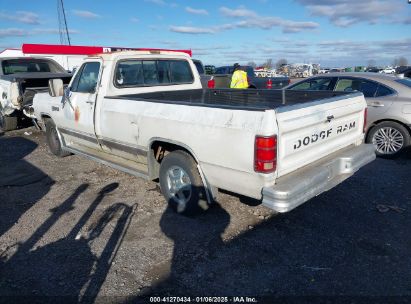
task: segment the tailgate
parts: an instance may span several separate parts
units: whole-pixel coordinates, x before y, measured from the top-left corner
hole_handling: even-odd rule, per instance
[[[278,177],[282,176],[352,144],[359,144],[363,138],[364,111],[366,104],[362,93],[352,93],[354,94],[345,95],[317,101],[288,106],[277,109],[278,137],[277,167]]]

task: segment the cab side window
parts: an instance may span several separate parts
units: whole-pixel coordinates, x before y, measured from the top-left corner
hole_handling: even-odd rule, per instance
[[[189,65],[188,62],[184,61],[170,61],[170,69],[171,79],[172,83],[189,83],[193,81],[193,76]]]
[[[100,66],[100,62],[88,62],[83,65],[78,73],[75,78],[72,84],[71,89],[72,92],[87,93],[93,93],[95,92],[99,74]]]
[[[137,60],[131,59],[129,60],[123,60],[118,63],[116,69],[114,83],[116,87],[125,87],[148,86],[179,84],[190,83],[194,81],[193,75],[188,61],[182,60]]]
[[[329,90],[330,84],[332,80],[331,76],[328,78],[317,78],[304,81],[290,88],[292,90],[311,90],[318,91]]]
[[[379,84],[375,82],[366,80],[364,79],[344,78],[340,78],[337,82],[336,86],[335,91],[339,91],[348,92],[359,91],[363,93],[365,98],[366,97],[375,97]]]

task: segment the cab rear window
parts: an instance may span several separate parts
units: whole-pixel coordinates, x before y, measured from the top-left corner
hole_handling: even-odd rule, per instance
[[[167,85],[192,83],[194,80],[189,63],[184,60],[123,60],[118,62],[115,73],[114,83],[116,87],[154,86],[159,85]]]
[[[3,60],[1,64],[2,70],[4,75],[14,74],[21,73],[33,73],[31,72],[44,73],[48,72],[55,73],[61,73],[65,72],[63,68],[61,68],[58,64],[54,62],[49,60],[33,59],[9,59],[7,60]]]

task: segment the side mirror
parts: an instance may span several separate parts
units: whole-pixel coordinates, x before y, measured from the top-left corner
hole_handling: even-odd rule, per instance
[[[50,96],[55,97],[63,96],[64,92],[64,87],[62,79],[50,79],[49,82],[49,92]]]

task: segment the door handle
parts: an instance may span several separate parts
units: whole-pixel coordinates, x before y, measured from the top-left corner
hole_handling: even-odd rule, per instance
[[[95,103],[93,102],[95,101],[86,101],[86,103],[90,104],[90,105]]]
[[[379,102],[373,102],[369,104],[369,106],[374,107],[384,107],[384,104],[383,104]]]

